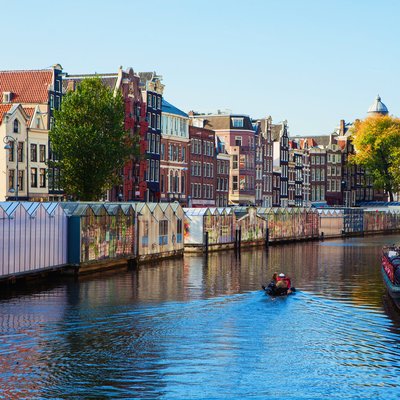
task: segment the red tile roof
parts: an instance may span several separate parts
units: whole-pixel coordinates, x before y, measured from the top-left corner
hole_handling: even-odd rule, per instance
[[[0,71],[0,95],[4,92],[13,92],[11,103],[47,103],[49,95],[48,94],[49,87],[53,82],[53,70],[32,70],[28,71]]]
[[[311,148],[317,146],[317,145],[316,141],[312,138],[305,138],[300,140],[300,148],[302,149],[307,148]]]
[[[27,122],[27,126],[29,127],[31,123],[35,110],[35,108],[33,107],[23,107],[25,112],[26,112],[27,116],[28,114],[29,120]]]
[[[2,122],[4,114],[8,112],[12,106],[12,104],[0,104],[0,125]]]

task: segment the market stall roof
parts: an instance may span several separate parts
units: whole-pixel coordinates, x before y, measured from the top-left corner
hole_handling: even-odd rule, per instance
[[[202,216],[207,214],[211,214],[211,212],[209,208],[205,207],[203,208],[184,208],[184,211],[187,216]]]

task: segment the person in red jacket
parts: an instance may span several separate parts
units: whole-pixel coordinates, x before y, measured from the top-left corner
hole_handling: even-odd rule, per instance
[[[276,286],[282,293],[286,290],[287,294],[291,293],[291,282],[290,278],[285,275],[284,273],[280,273],[277,278],[277,282]]]

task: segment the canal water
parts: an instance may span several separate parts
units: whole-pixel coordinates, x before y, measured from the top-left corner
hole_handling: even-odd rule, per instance
[[[383,244],[400,242],[400,236],[371,236],[367,237],[283,245],[262,249],[243,250],[239,256],[232,251],[200,256],[186,256],[182,259],[142,266],[138,269],[120,271],[49,284],[34,285],[2,294],[0,301],[0,399],[274,399],[400,399],[400,314],[386,294],[380,274],[380,249]],[[260,289],[261,284],[268,281],[274,271],[289,273],[298,292],[287,298],[269,298]]]

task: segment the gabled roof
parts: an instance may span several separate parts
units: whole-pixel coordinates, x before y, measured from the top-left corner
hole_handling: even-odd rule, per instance
[[[280,134],[282,130],[282,125],[280,124],[271,124],[271,137],[272,141],[279,141],[280,137]]]
[[[254,131],[251,119],[247,115],[233,114],[222,114],[218,115],[204,115],[198,116],[204,119],[204,127],[208,129],[215,130],[221,129],[240,130],[247,130]],[[243,118],[243,127],[234,127],[233,125],[232,118]]]
[[[0,104],[0,123],[1,125],[4,116],[10,109],[12,106],[12,104]]]
[[[185,112],[172,105],[172,104],[163,99],[162,100],[162,112],[181,116],[186,118],[190,117]]]
[[[35,108],[33,107],[23,107],[24,110],[29,118],[28,122],[27,120],[27,125],[30,126],[32,121],[32,119],[35,113]]]
[[[66,74],[63,78],[62,84],[63,86],[63,90],[66,91],[70,88],[70,83],[74,84],[73,88],[75,89],[75,86],[81,83],[84,79],[97,77],[101,79],[102,83],[107,87],[112,90],[114,90],[116,86],[118,78],[118,73],[104,73],[100,74],[86,74],[72,75]]]
[[[8,92],[12,92],[11,103],[48,103],[49,95],[49,88],[53,83],[53,70],[25,70],[21,71],[0,71],[0,93]]]

